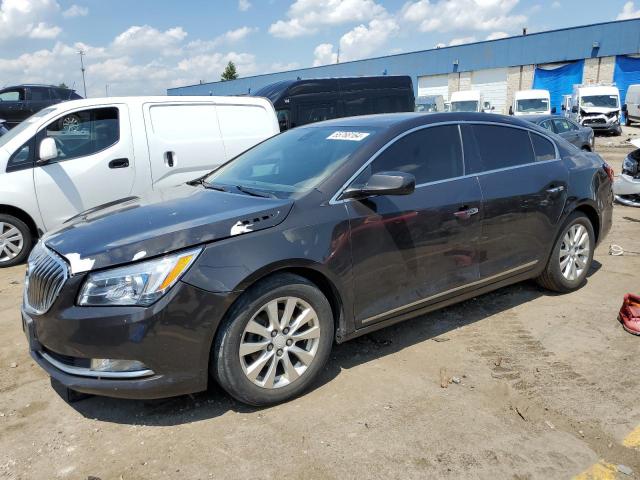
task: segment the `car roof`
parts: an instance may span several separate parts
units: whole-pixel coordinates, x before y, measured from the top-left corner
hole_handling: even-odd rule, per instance
[[[418,126],[446,122],[484,122],[510,124],[516,126],[527,127],[531,127],[530,123],[521,120],[517,117],[490,113],[462,112],[424,113],[405,112],[403,113],[395,113],[368,115],[335,119],[305,125],[297,128],[311,128],[320,126],[337,127],[346,127],[397,128],[401,129],[406,128],[413,128]]]
[[[540,114],[536,115],[524,115],[518,116],[522,119],[526,120],[530,122],[537,123],[550,119],[559,118],[565,118],[563,117],[558,117],[557,115],[549,114]]]

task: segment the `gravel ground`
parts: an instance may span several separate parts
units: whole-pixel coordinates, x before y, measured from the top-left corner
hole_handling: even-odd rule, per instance
[[[159,401],[130,401],[93,397],[68,405],[51,389],[48,378],[29,357],[19,315],[24,266],[0,271],[0,478],[68,479],[243,478],[430,478],[549,479],[570,478],[586,471],[582,478],[639,478],[640,470],[640,429],[640,404],[640,339],[624,332],[615,318],[625,291],[640,291],[640,255],[631,253],[618,257],[608,255],[608,245],[615,242],[629,252],[640,252],[640,210],[616,205],[613,230],[596,252],[594,267],[586,285],[575,293],[559,296],[544,291],[527,281],[375,333],[336,347],[319,386],[302,398],[271,408],[251,409],[234,402],[215,386],[205,393]],[[597,137],[597,150],[619,173],[621,161],[630,148],[622,143],[632,131],[640,135],[640,128],[626,128],[624,137]],[[441,375],[461,380],[441,388]]]

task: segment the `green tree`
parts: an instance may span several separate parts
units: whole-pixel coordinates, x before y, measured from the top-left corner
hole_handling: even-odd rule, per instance
[[[59,84],[58,87],[61,88],[68,89],[69,87],[63,82]]]
[[[221,76],[221,80],[223,81],[234,80],[238,78],[238,75],[235,64],[231,61],[229,61],[224,71]]]

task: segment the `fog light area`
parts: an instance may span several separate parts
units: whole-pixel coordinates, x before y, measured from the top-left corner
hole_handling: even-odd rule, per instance
[[[102,372],[133,372],[145,370],[149,369],[141,362],[133,360],[107,359],[91,359],[90,369],[93,371]]]

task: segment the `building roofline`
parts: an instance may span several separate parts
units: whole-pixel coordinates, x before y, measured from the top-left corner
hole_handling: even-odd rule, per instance
[[[432,48],[366,58],[343,62],[339,64],[330,64],[317,66],[303,67],[295,69],[272,72],[248,76],[244,77],[240,77],[235,80],[247,80],[270,76],[276,74],[282,74],[326,68],[331,65],[339,65],[354,64],[387,58],[400,57],[406,55],[410,55],[427,52],[451,49],[458,49],[479,44],[483,44],[508,40],[516,38],[523,38],[537,36],[552,33],[579,29],[598,26],[623,23],[640,22],[640,18],[633,18],[631,19],[617,20],[567,27],[556,29],[530,33],[523,35],[515,35],[507,37],[489,40],[483,40],[467,43],[460,45],[446,46],[438,48]],[[228,81],[215,81],[213,82],[206,82],[169,88],[167,91],[204,85],[217,85]]]

